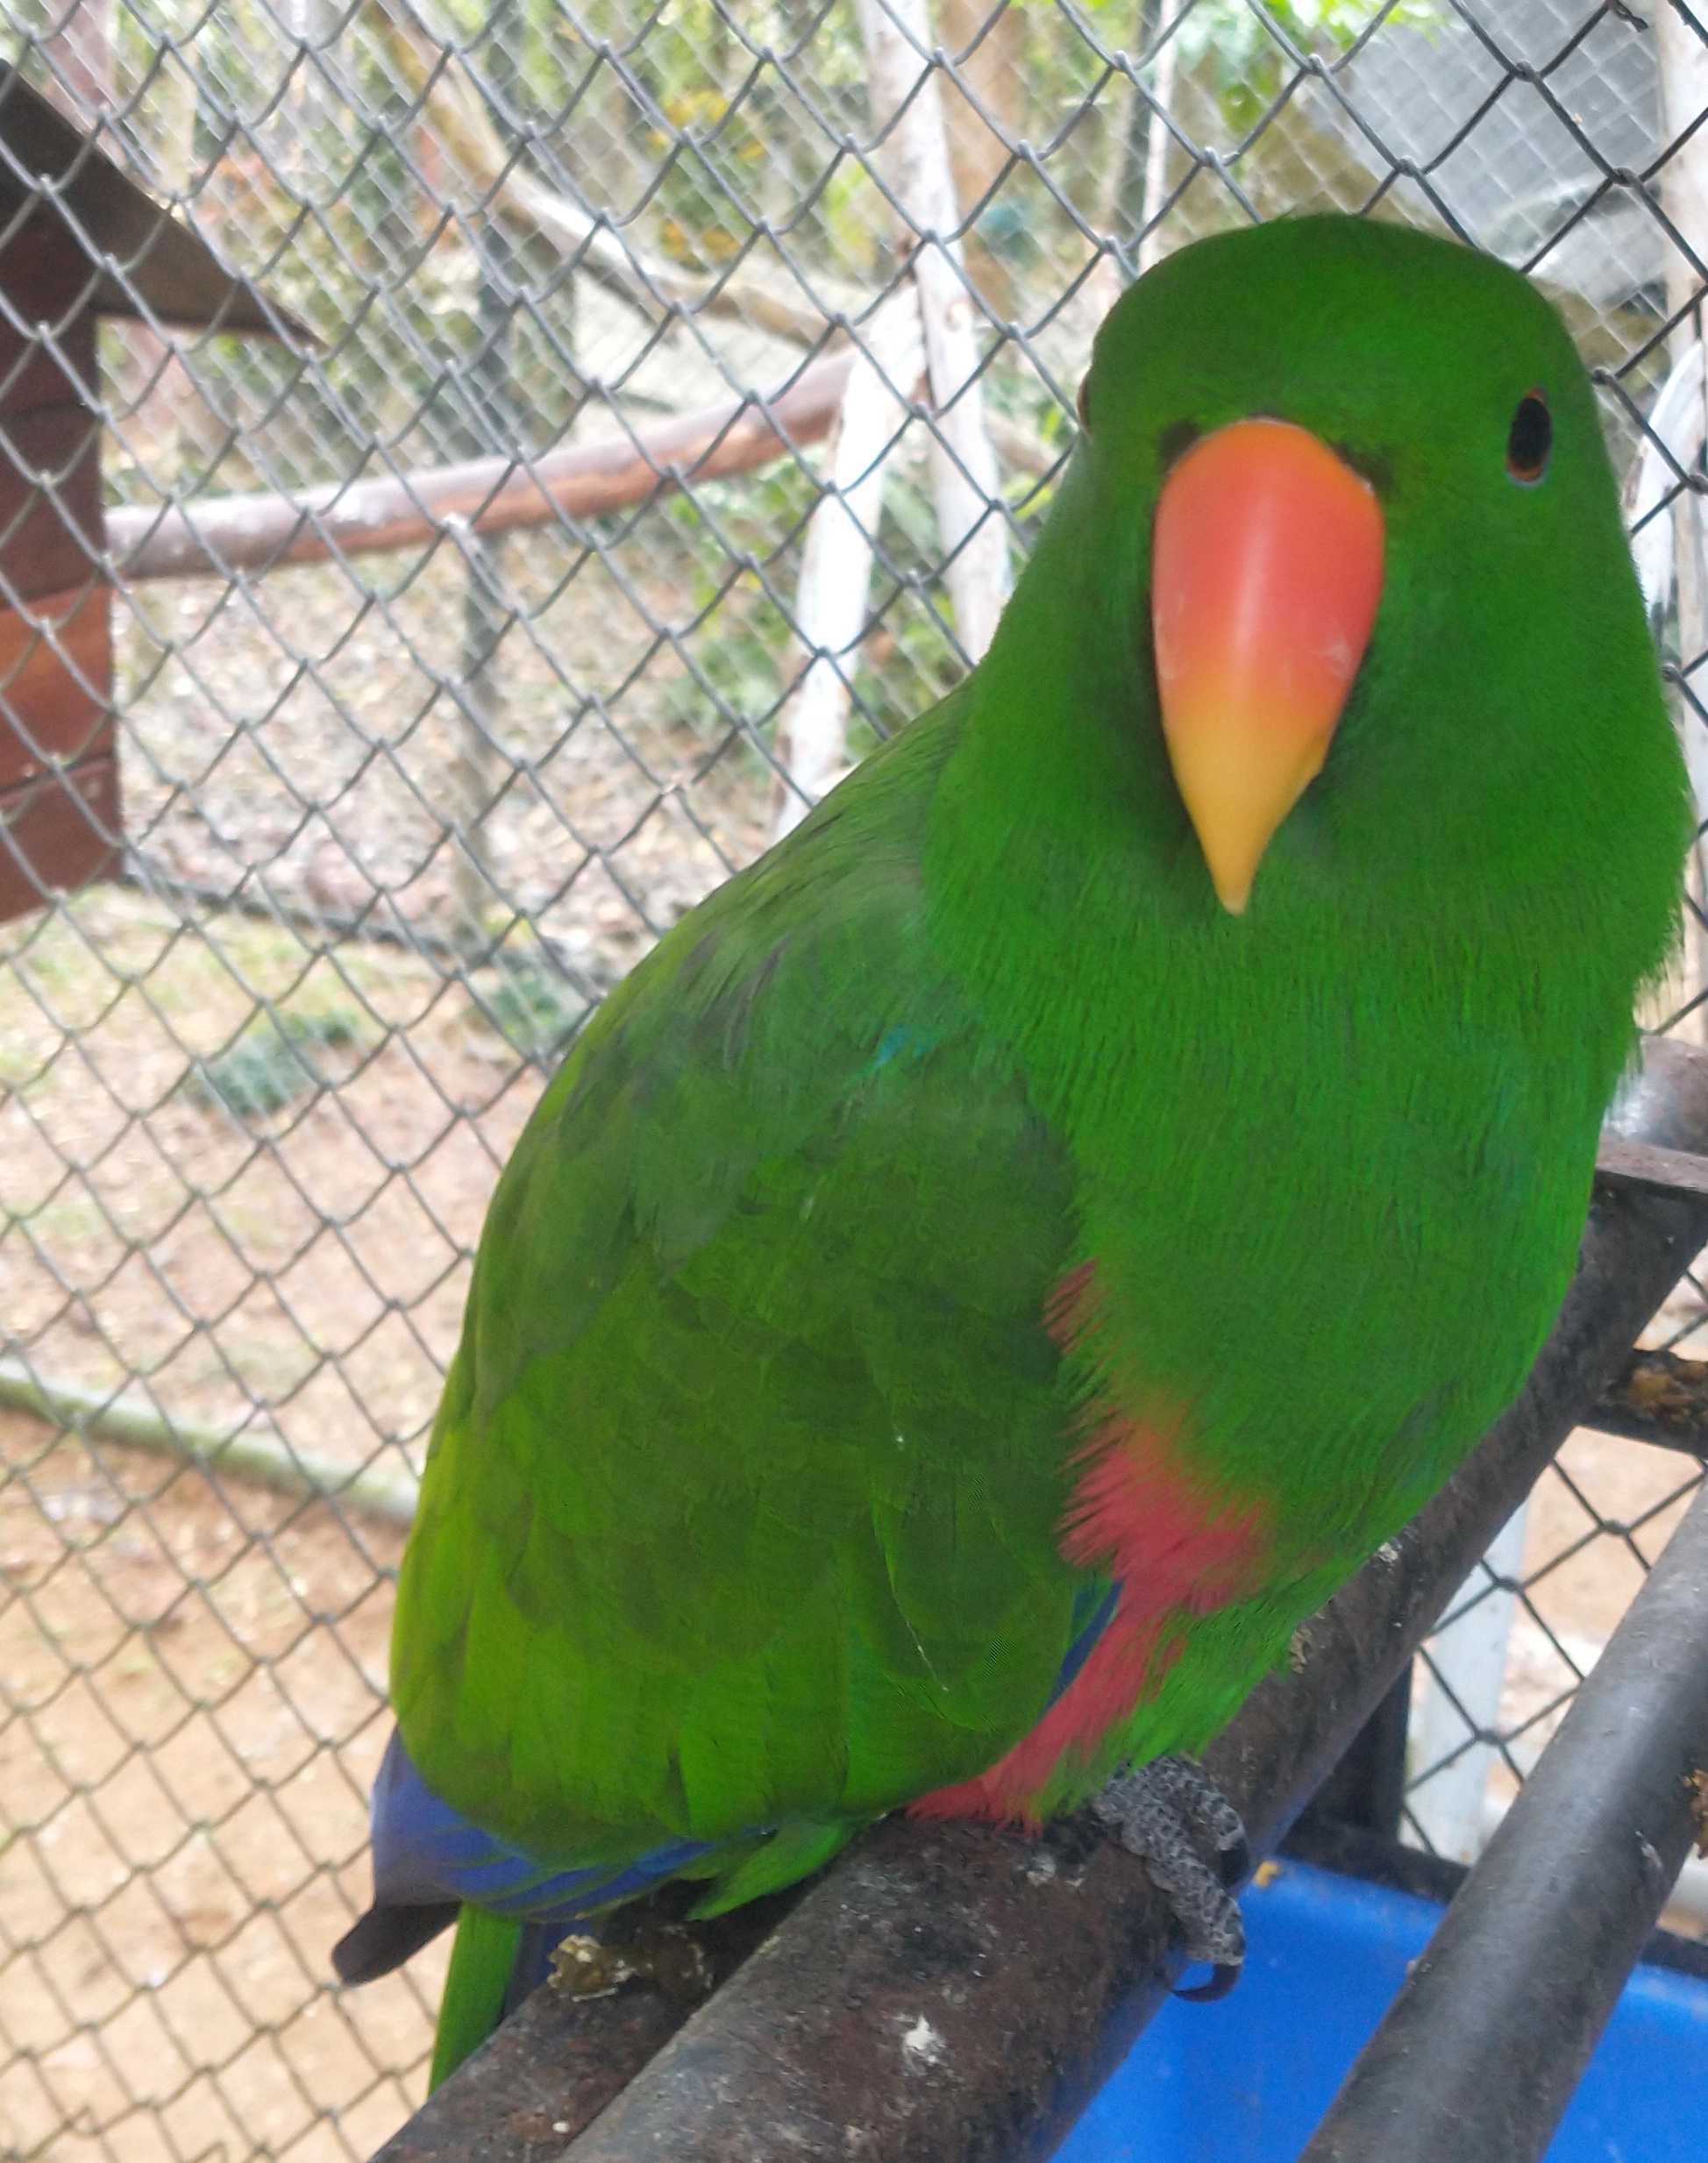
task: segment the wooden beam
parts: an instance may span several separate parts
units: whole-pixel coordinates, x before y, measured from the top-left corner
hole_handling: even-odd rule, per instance
[[[105,525],[115,573],[125,581],[270,570],[279,566],[424,545],[456,528],[496,533],[621,510],[685,485],[744,473],[826,435],[839,409],[853,356],[845,352],[812,364],[770,395],[751,394],[680,416],[648,431],[562,448],[524,463],[503,456],[311,490],[208,498],[190,507],[110,509]]]
[[[26,612],[0,608],[0,923],[38,907],[46,897],[113,874],[118,867],[119,799],[115,757],[109,587],[90,579],[76,588],[32,601]]]
[[[100,418],[81,404],[62,402],[0,413],[0,607],[72,589],[100,573],[102,555]]]
[[[69,765],[90,756],[110,755],[112,748],[111,649],[108,587],[91,582],[78,589],[31,602],[28,613],[0,609],[0,792],[34,779],[56,760]]]
[[[120,860],[120,818],[116,763],[110,756],[86,759],[60,776],[44,775],[0,794],[0,922],[36,908],[54,894],[112,875]]]
[[[93,410],[99,400],[95,313],[88,304],[96,276],[83,255],[70,244],[61,222],[39,212],[16,229],[0,248],[0,407],[9,414],[45,406],[75,402]]]

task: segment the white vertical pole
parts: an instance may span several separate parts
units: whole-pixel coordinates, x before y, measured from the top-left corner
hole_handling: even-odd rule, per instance
[[[971,660],[980,658],[990,644],[1009,585],[1007,533],[999,500],[999,470],[984,415],[973,302],[955,233],[959,222],[940,81],[930,62],[931,34],[927,0],[858,0],[875,122],[887,130],[886,162],[891,188],[905,224],[901,238],[912,245],[910,267],[919,293],[933,409],[930,458],[934,495],[958,641]]]
[[[1172,139],[1168,120],[1171,112],[1179,45],[1179,35],[1171,33],[1158,55],[1153,88],[1153,107],[1148,138],[1142,214],[1142,233],[1137,253],[1137,267],[1141,275],[1162,259],[1161,227],[1152,222],[1158,219],[1166,189],[1168,157]],[[1171,32],[1185,11],[1184,6],[1164,11]]]
[[[1406,1804],[1420,1832],[1435,1853],[1462,1861],[1472,1861],[1483,1845],[1484,1799],[1495,1751],[1481,1741],[1462,1748],[1472,1733],[1491,1731],[1497,1724],[1517,1594],[1502,1583],[1475,1597],[1493,1580],[1516,1581],[1521,1569],[1528,1503],[1516,1511],[1450,1604],[1448,1612],[1474,1598],[1476,1604],[1438,1631],[1426,1647],[1433,1669],[1421,1705],[1412,1725],[1408,1756],[1413,1766],[1425,1768],[1452,1759],[1408,1793]]]
[[[1708,108],[1708,43],[1673,6],[1662,4],[1655,12],[1663,149],[1669,152],[1659,178],[1662,205],[1683,244],[1668,249],[1667,293],[1669,314],[1682,317],[1672,338],[1674,360],[1683,364],[1701,336],[1703,275],[1697,265],[1708,266],[1708,130],[1698,125]],[[1708,570],[1700,498],[1686,487],[1675,502],[1674,590],[1680,665],[1689,696],[1680,730],[1696,790],[1698,816],[1703,815],[1704,728],[1687,708],[1708,702]],[[1708,981],[1708,953],[1697,912],[1687,907],[1683,920],[1683,987],[1687,999]],[[1700,902],[1704,876],[1703,850],[1693,849],[1686,884]],[[1702,1040],[1704,1019],[1699,1011],[1686,1015],[1678,1033]],[[1700,440],[1700,411],[1691,432]]]
[[[839,779],[846,763],[846,731],[854,651],[865,630],[886,466],[907,417],[901,397],[911,395],[925,367],[916,291],[907,285],[879,310],[853,365],[843,400],[823,496],[809,520],[795,611],[797,634],[808,653],[808,665],[784,714],[778,733],[778,755],[786,777],[772,838],[779,841]]]

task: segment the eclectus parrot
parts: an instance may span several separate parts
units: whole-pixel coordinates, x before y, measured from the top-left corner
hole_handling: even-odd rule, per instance
[[[1324,217],[1206,239],[1145,275],[1103,324],[1081,404],[1084,426],[1048,523],[986,656],[957,690],[865,761],[790,836],[680,921],[601,1008],[545,1094],[496,1188],[402,1572],[392,1661],[397,1730],[374,1796],[375,1907],[338,1949],[346,1980],[384,1971],[462,1908],[436,2065],[441,2075],[497,2018],[523,1918],[566,1926],[671,1879],[696,1880],[708,1916],[810,1873],[868,1822],[899,1807],[1033,1825],[1098,1796],[1121,1768],[1200,1748],[1285,1654],[1294,1629],[1429,1498],[1519,1387],[1573,1272],[1603,1112],[1634,1049],[1633,999],[1669,958],[1690,813],[1589,381],[1555,313],[1519,276],[1484,256],[1391,225]]]

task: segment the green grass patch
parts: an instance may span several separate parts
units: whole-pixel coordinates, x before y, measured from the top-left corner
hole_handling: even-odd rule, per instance
[[[189,1094],[210,1108],[221,1108],[241,1121],[270,1116],[331,1085],[334,1078],[320,1055],[359,1045],[361,1035],[359,1019],[349,1009],[330,1009],[310,1013],[284,1013],[276,1021],[268,1014],[259,1014],[226,1049],[197,1064],[185,1083]]]
[[[551,1062],[561,1054],[588,1011],[587,1003],[566,981],[552,971],[531,964],[504,964],[492,989],[480,993],[477,1012],[525,1060]]]

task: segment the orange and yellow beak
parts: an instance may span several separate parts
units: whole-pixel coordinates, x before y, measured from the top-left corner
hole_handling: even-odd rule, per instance
[[[1257,868],[1271,837],[1322,765],[1370,637],[1384,580],[1384,524],[1374,490],[1315,435],[1286,422],[1253,418],[1228,424],[1194,445],[1169,472],[1156,509],[1153,543],[1151,616],[1164,731],[1175,777],[1223,907],[1236,916],[1244,911]]]

